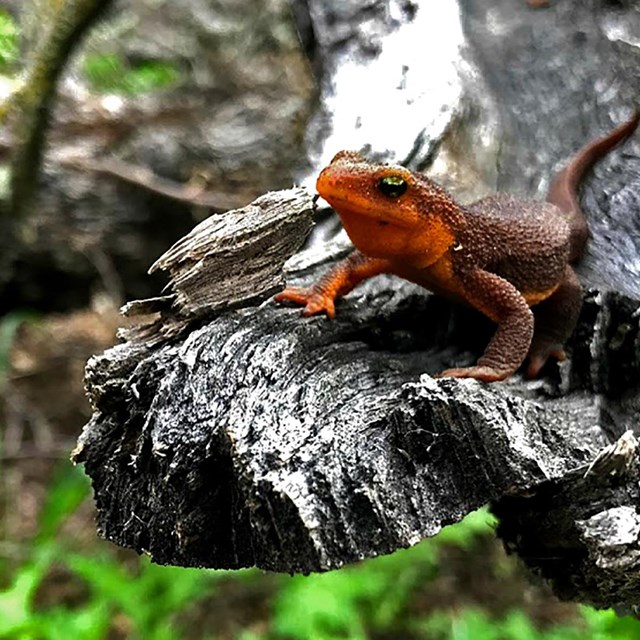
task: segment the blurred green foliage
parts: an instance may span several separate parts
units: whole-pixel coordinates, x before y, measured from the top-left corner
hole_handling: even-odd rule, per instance
[[[90,54],[85,57],[83,65],[83,72],[91,87],[95,91],[103,93],[113,93],[133,96],[168,88],[174,86],[179,81],[180,75],[179,69],[174,65],[167,62],[150,60],[136,63],[126,63],[122,58],[115,54]]]
[[[281,637],[301,639],[312,638],[323,639],[348,637],[353,640],[364,640],[369,637],[367,629],[391,632],[401,619],[412,594],[420,584],[436,578],[439,566],[439,547],[449,544],[465,547],[472,544],[475,534],[486,531],[492,520],[484,510],[471,514],[459,525],[446,528],[437,537],[409,549],[363,562],[358,565],[329,573],[310,576],[297,576],[291,579],[276,597],[273,623],[275,632]]]
[[[0,73],[7,73],[11,71],[16,64],[18,59],[18,27],[15,21],[7,11],[0,9]]]
[[[0,576],[1,581],[10,580],[8,588],[0,592],[0,638],[27,640],[63,639],[94,640],[106,638],[116,619],[121,619],[124,626],[136,637],[153,640],[168,640],[176,637],[170,625],[171,619],[187,604],[205,595],[212,596],[216,573],[157,566],[143,560],[133,569],[117,561],[110,549],[94,549],[84,554],[70,547],[60,533],[61,527],[89,494],[89,480],[80,469],[63,462],[56,473],[40,515],[38,532],[30,546],[29,557],[8,576]],[[82,584],[84,596],[77,602],[43,608],[38,606],[38,592],[45,588],[48,578],[61,568],[72,573]]]
[[[0,560],[0,615],[0,638],[23,640],[101,640],[113,637],[165,640],[185,638],[217,638],[209,633],[200,634],[189,623],[189,611],[199,605],[218,610],[224,615],[224,590],[231,584],[248,587],[267,578],[275,588],[266,628],[237,630],[237,640],[364,640],[368,638],[423,638],[431,640],[617,640],[640,637],[640,623],[632,619],[618,618],[610,611],[597,612],[585,607],[577,624],[538,629],[523,611],[513,610],[499,620],[477,607],[439,607],[417,614],[408,608],[414,593],[436,578],[442,569],[441,550],[451,546],[473,552],[478,536],[486,535],[493,523],[484,509],[468,516],[462,523],[446,528],[436,537],[408,549],[325,574],[306,576],[268,576],[256,570],[236,572],[194,570],[155,566],[146,559],[124,561],[111,546],[95,543],[82,553],[65,530],[77,509],[88,496],[90,484],[81,470],[62,462],[54,477],[40,515],[38,533],[23,550],[27,553],[20,564]],[[43,605],[47,589],[55,593],[55,576],[61,572],[76,585],[73,594]]]
[[[137,62],[128,62],[119,55],[111,53],[91,53],[84,56],[81,66],[81,70],[91,89],[100,93],[112,93],[133,96],[174,87],[179,82],[181,74],[179,69],[174,63],[156,60],[145,60]],[[0,74],[11,75],[19,69],[19,25],[7,11],[0,8]]]
[[[419,624],[425,638],[432,640],[612,640],[629,640],[639,637],[640,623],[631,619],[619,618],[611,611],[598,612],[584,607],[583,611],[584,615],[584,623],[578,626],[561,625],[544,630],[536,629],[529,618],[521,611],[515,610],[510,612],[501,620],[492,619],[484,612],[475,608],[464,609],[454,616],[444,612],[437,612]]]

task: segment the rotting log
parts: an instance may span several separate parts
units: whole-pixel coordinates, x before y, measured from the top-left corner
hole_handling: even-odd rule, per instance
[[[312,201],[304,190],[271,193],[248,207],[246,238],[232,259],[239,273],[259,257],[262,272],[276,273],[274,281],[237,291],[232,310],[216,309],[211,298],[229,278],[229,230],[241,235],[242,211],[211,217],[167,252],[156,265],[172,273],[169,296],[129,306],[129,313],[157,312],[150,324],[127,330],[128,341],[89,361],[86,383],[95,413],[80,438],[74,457],[93,479],[100,535],[116,543],[149,554],[154,562],[187,566],[237,568],[254,565],[275,571],[304,572],[329,569],[413,544],[492,500],[505,531],[523,516],[504,505],[541,505],[536,496],[561,494],[566,486],[578,487],[581,499],[552,520],[570,517],[576,528],[619,507],[631,507],[638,476],[632,445],[614,477],[609,466],[588,468],[599,452],[630,426],[637,412],[639,322],[635,307],[620,295],[589,294],[572,346],[573,360],[561,366],[559,375],[528,383],[517,377],[503,384],[485,385],[472,380],[435,379],[428,374],[477,358],[490,331],[472,311],[462,310],[410,284],[384,276],[371,281],[341,302],[337,319],[302,318],[298,310],[254,301],[271,293],[283,263],[308,228]],[[304,282],[314,279],[328,257],[344,249],[337,243],[298,254],[286,277]],[[572,597],[601,604],[631,605],[616,592],[600,594],[598,582],[588,581]],[[588,555],[590,576],[610,549],[600,541],[600,556]],[[264,251],[264,238],[289,237],[270,252]],[[629,598],[628,582],[640,578],[625,571],[625,598]],[[615,384],[615,400],[599,392]],[[616,503],[606,500],[616,489]],[[629,385],[619,382],[623,370]]]
[[[125,343],[90,361],[86,386],[95,410],[74,455],[93,479],[101,536],[150,555],[156,563],[233,568],[254,565],[273,570],[295,572],[326,570],[415,543],[484,504],[492,503],[506,547],[552,584],[559,596],[634,613],[639,603],[638,470],[635,439],[627,432],[638,428],[640,412],[640,322],[637,268],[639,262],[637,140],[605,158],[585,183],[582,200],[594,233],[579,272],[586,286],[584,306],[564,364],[547,369],[541,379],[527,383],[519,376],[495,385],[431,377],[444,368],[468,364],[482,352],[492,329],[483,319],[407,283],[381,276],[362,285],[339,304],[337,319],[301,318],[299,311],[270,302],[270,287],[216,309],[189,302],[202,285],[212,291],[218,286],[203,277],[187,296],[174,273],[170,295],[130,306],[129,313],[154,312],[151,324],[128,330]],[[544,191],[544,173],[586,140],[625,118],[637,83],[614,83],[637,53],[629,48],[613,58],[599,14],[585,10],[576,17],[578,2],[556,3],[548,14],[502,0],[483,5],[462,2],[462,20],[473,56],[503,128],[495,132],[497,186],[518,192]],[[287,263],[286,278],[294,283],[310,282],[347,248],[340,238],[315,243]],[[458,123],[462,130],[477,117],[477,87],[467,87],[467,121]],[[593,88],[598,77],[616,90],[594,107]],[[171,273],[183,252],[170,252],[159,262]],[[579,85],[561,75],[579,59]],[[292,245],[272,258],[272,273],[277,274]],[[216,239],[209,235],[198,240],[215,258]],[[448,134],[449,156],[456,157],[455,134],[454,126]],[[583,39],[566,37],[577,19]],[[584,39],[596,53],[584,57]],[[216,274],[207,256],[206,273]],[[510,29],[495,31],[496,20]],[[467,147],[456,150],[467,158]]]

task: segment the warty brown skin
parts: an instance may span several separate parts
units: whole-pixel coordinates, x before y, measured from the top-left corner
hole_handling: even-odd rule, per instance
[[[371,164],[355,152],[341,151],[320,174],[316,189],[339,215],[356,251],[307,289],[288,288],[276,296],[276,300],[304,304],[303,315],[324,313],[333,318],[336,299],[345,295],[361,281],[381,273],[391,273],[414,282],[438,294],[472,306],[496,322],[497,330],[476,366],[448,369],[440,376],[469,377],[487,381],[503,380],[513,374],[528,357],[527,375],[535,378],[549,358],[564,359],[563,345],[575,327],[582,302],[582,289],[571,265],[580,258],[588,236],[587,222],[579,207],[577,191],[581,179],[595,161],[632,134],[640,121],[640,113],[607,135],[586,145],[553,180],[546,203],[503,194],[491,195],[463,208],[442,188],[425,176],[398,166]]]

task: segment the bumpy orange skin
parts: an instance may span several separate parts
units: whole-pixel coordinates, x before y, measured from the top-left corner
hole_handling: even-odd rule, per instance
[[[564,359],[563,345],[575,326],[582,301],[581,287],[570,264],[578,258],[588,234],[585,219],[578,207],[576,191],[582,176],[597,159],[632,133],[640,122],[639,114],[609,134],[585,146],[553,182],[547,203],[501,195],[490,196],[466,207],[459,206],[445,190],[424,176],[401,167],[369,163],[356,152],[340,151],[318,177],[317,191],[336,211],[357,250],[308,289],[287,288],[275,299],[304,305],[303,315],[324,314],[335,316],[335,300],[345,295],[362,280],[381,273],[392,273],[419,284],[432,291],[476,308],[497,324],[497,331],[476,366],[445,370],[441,376],[470,377],[489,382],[504,379],[512,375],[529,355],[528,376],[537,376],[549,358]]]

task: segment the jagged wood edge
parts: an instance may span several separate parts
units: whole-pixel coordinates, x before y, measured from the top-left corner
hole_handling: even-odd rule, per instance
[[[163,254],[149,269],[149,273],[164,271],[169,275],[168,295],[128,303],[122,310],[123,316],[132,319],[133,324],[122,329],[119,334],[123,340],[142,341],[152,344],[175,338],[203,318],[212,316],[224,309],[232,309],[259,302],[284,286],[282,266],[303,244],[311,228],[313,207],[311,195],[303,187],[266,193],[246,206],[221,213],[215,213],[204,220]]]
[[[102,445],[105,424],[121,435],[110,443],[120,462],[117,475],[123,494],[104,508],[100,518],[103,535],[127,546],[150,552],[155,561],[175,564],[236,567],[255,564],[270,569],[294,571],[322,570],[413,543],[492,499],[561,479],[569,470],[585,465],[607,441],[596,428],[585,434],[582,425],[586,415],[597,423],[599,406],[590,399],[568,396],[546,406],[509,394],[504,387],[487,387],[472,381],[435,381],[427,376],[415,381],[421,354],[397,355],[390,371],[385,353],[372,354],[366,345],[347,341],[355,322],[385,322],[385,315],[394,316],[407,291],[386,302],[389,284],[370,290],[372,312],[368,315],[356,304],[342,322],[300,321],[296,311],[266,306],[224,314],[177,343],[155,350],[125,344],[91,362],[86,382],[97,411],[82,437],[77,459],[83,460],[97,485],[105,465],[90,462]],[[131,492],[127,488],[148,480],[130,464],[149,454],[165,480],[188,470],[196,489],[181,501],[182,507],[207,504],[218,522],[196,520],[199,534],[181,535],[202,541],[202,530],[210,535],[204,551],[174,540],[148,538],[142,545],[137,518],[121,530],[121,519],[111,517],[131,503],[131,512],[148,511],[142,522],[164,521],[158,530],[175,530],[181,516],[175,505],[145,503],[153,487]],[[380,464],[390,476],[411,466],[418,481],[406,492],[399,483],[384,482],[393,489],[373,500],[360,526],[342,512],[358,494],[370,494],[371,487],[329,472],[341,455],[354,455],[360,466],[343,461],[338,467],[374,478]],[[316,466],[308,493],[317,499],[324,490],[329,503],[320,507],[296,501],[291,480],[302,472],[296,461],[283,478],[274,476],[273,460],[290,459],[291,452],[282,451],[283,439],[299,431],[303,441],[293,449]],[[193,446],[192,437],[216,449],[217,466],[227,471],[217,487],[235,486],[233,507],[200,495],[210,474],[204,450]],[[415,510],[408,522],[398,503],[434,503],[427,487],[454,487],[460,482],[458,498],[445,497],[452,509],[431,513]],[[233,534],[247,545],[230,550],[219,538],[220,521],[240,523]],[[271,380],[251,402],[241,396],[248,380]],[[350,406],[348,419],[335,408],[354,401],[349,388],[360,385],[367,391],[357,398],[358,412]],[[433,443],[447,441],[447,454],[439,453],[444,470],[433,465]],[[364,455],[375,433],[382,437],[377,450],[382,459]],[[114,420],[113,408],[133,405],[123,425]],[[336,439],[324,453],[312,448],[329,434]],[[350,438],[353,430],[370,435],[356,446]],[[330,394],[314,395],[312,389],[333,384]],[[418,295],[416,304],[433,304],[434,298]],[[286,372],[303,370],[307,366],[302,382]],[[201,398],[184,397],[203,384]],[[233,342],[233,353],[221,358],[220,351]],[[306,388],[312,399],[301,402],[299,396]],[[169,467],[162,466],[168,451],[172,452]],[[335,528],[350,534],[341,542]],[[197,410],[202,401],[207,408],[203,415]],[[371,539],[370,530],[378,531],[379,540]],[[302,354],[291,346],[305,344]]]

